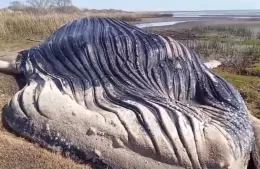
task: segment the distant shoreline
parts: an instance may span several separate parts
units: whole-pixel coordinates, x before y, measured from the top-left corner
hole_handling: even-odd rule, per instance
[[[188,25],[186,24],[191,25],[207,24],[211,23],[214,24],[221,23],[219,24],[230,22],[228,23],[233,23],[237,24],[241,23],[242,24],[248,22],[253,22],[260,23],[260,17],[258,18],[243,18],[244,16],[240,18],[235,18],[229,17],[229,18],[221,16],[216,17],[207,16],[203,17],[167,17],[149,18],[144,18],[140,21],[129,22],[134,25],[139,24],[146,24],[157,23],[176,22],[180,22],[172,25],[165,25],[167,26]],[[153,27],[164,27],[162,26],[150,26]]]

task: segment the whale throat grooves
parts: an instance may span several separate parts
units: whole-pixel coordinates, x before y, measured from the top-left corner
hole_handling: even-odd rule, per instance
[[[61,27],[42,43],[29,49],[20,52],[17,59],[17,67],[24,76],[27,84],[9,101],[4,117],[8,126],[20,135],[37,142],[48,148],[58,147],[62,151],[70,152],[75,158],[87,161],[95,158],[110,166],[121,168],[130,168],[134,167],[147,168],[158,165],[158,168],[169,168],[173,166],[182,168],[224,167],[242,159],[243,166],[248,161],[250,152],[252,148],[253,134],[248,115],[248,111],[243,100],[237,90],[230,84],[204,65],[197,54],[181,43],[169,37],[162,36],[140,29],[125,22],[113,19],[101,18],[87,18],[73,21]]]

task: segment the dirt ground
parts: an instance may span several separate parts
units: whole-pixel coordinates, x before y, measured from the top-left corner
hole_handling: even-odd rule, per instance
[[[62,156],[62,155],[51,152],[40,147],[36,144],[32,143],[25,139],[17,136],[6,129],[3,124],[2,115],[2,109],[19,89],[15,79],[13,76],[0,73],[0,108],[1,106],[0,115],[0,169],[89,169],[89,167],[85,165],[76,164],[75,162]],[[7,60],[14,58],[17,52],[16,50],[8,51],[4,51],[0,52],[0,59]]]

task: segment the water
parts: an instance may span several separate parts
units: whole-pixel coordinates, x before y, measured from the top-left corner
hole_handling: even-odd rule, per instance
[[[148,23],[136,24],[135,26],[139,27],[140,28],[150,27],[163,26],[176,25],[174,24],[183,23],[187,21],[173,21],[171,22],[160,22]]]
[[[232,18],[245,19],[256,18],[260,18],[260,10],[213,10],[211,11],[175,11],[161,12],[164,13],[173,13],[174,17],[181,17],[179,18],[186,17],[217,17]]]

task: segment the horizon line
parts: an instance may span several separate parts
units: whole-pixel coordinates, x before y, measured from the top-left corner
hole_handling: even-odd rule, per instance
[[[89,8],[85,7],[81,8],[77,6],[72,4],[74,6],[82,10],[82,9],[95,10],[121,10],[127,12],[193,12],[210,11],[242,11],[259,10],[260,12],[260,8],[248,9],[205,9],[189,10],[126,10],[114,8],[105,8],[101,9],[93,8]],[[0,10],[3,9],[8,9],[8,7],[4,7],[0,8]]]

